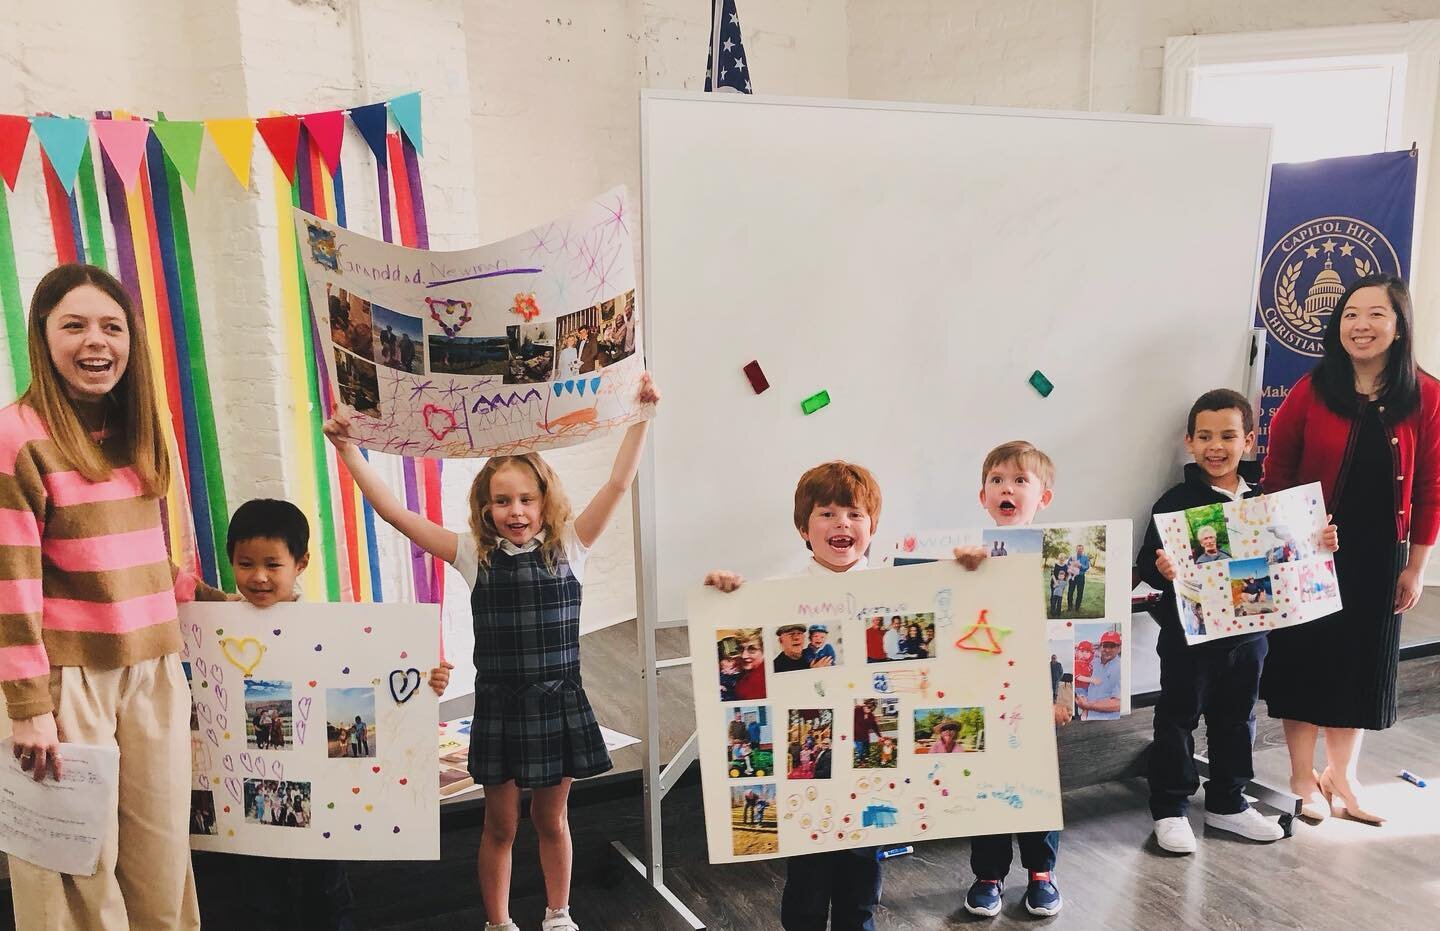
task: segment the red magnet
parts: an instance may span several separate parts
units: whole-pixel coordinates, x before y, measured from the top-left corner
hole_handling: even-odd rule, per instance
[[[742,368],[753,389],[756,394],[762,393],[770,387],[769,382],[760,367],[758,361],[753,360]]]

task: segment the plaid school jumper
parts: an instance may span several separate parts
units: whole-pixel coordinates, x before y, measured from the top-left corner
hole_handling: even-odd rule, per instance
[[[553,571],[546,567],[540,549],[510,555],[498,547],[491,552],[488,566],[479,566],[471,600],[475,634],[474,660],[476,669],[475,701],[468,769],[478,784],[498,784],[513,779],[520,788],[557,786],[564,777],[584,778],[608,771],[613,766],[582,684],[579,666],[579,623],[581,587],[562,555]]]

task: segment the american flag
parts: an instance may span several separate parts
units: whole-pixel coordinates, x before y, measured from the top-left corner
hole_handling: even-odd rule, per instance
[[[744,51],[735,0],[712,0],[712,29],[708,54],[704,90],[708,92],[719,90],[752,93],[748,63]]]

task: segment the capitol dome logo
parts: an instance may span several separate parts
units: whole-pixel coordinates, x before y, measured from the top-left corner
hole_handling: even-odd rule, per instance
[[[1311,219],[1284,234],[1266,256],[1261,270],[1259,312],[1268,331],[1283,344],[1300,354],[1317,357],[1323,354],[1323,336],[1330,317],[1348,284],[1361,277],[1375,273],[1402,274],[1397,254],[1388,240],[1372,225],[1351,217],[1331,216]]]

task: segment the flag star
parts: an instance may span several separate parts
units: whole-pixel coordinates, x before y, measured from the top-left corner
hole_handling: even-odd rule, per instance
[[[745,65],[742,58],[738,58],[734,60],[734,66],[737,70],[744,71]]]
[[[751,84],[749,80],[747,80],[745,86],[745,90],[747,93],[751,93]]]
[[[731,13],[729,16],[729,20],[731,24],[738,26],[738,15],[735,13]]]
[[[1330,254],[1334,251],[1336,244],[1333,240],[1327,239],[1328,240],[1321,244],[1326,254]]]
[[[1319,249],[1312,245],[1304,250],[1308,258],[1313,258],[1318,255]]]
[[[723,81],[728,71],[722,68],[720,72],[720,80]]]
[[[1340,254],[1347,257],[1351,255],[1355,248],[1353,244],[1347,243],[1340,247]]]
[[[722,48],[725,52],[729,52],[733,49],[734,45],[733,41],[727,38],[723,44]]]

